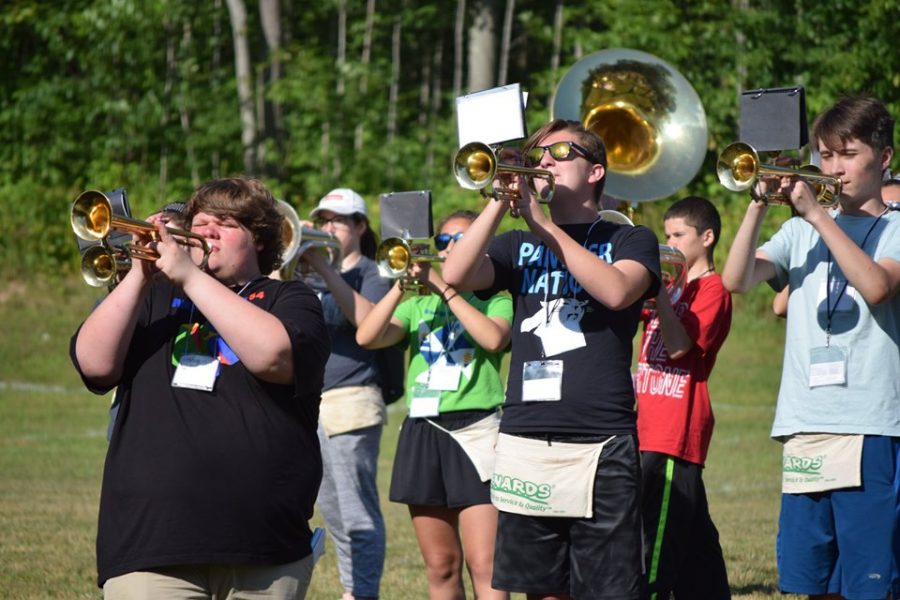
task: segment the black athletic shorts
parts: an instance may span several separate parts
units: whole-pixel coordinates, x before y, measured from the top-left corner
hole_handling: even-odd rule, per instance
[[[456,508],[482,504],[490,504],[489,482],[482,482],[472,462],[456,441],[447,433],[439,429],[423,418],[407,418],[402,423],[392,474],[389,495],[391,501],[411,505]],[[495,411],[487,410],[470,410],[445,413],[429,419],[449,431],[459,429],[485,418]]]
[[[632,435],[619,435],[609,442],[602,451],[595,480],[593,517],[588,519],[526,516],[500,511],[494,562],[492,588],[513,592],[535,594],[566,593],[577,599],[636,600],[640,598],[642,579],[642,550],[640,504],[640,465],[636,437]],[[565,436],[552,434],[551,440],[586,443],[603,441],[610,436]]]

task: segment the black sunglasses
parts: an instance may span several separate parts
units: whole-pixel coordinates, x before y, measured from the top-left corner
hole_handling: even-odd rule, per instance
[[[526,160],[531,165],[535,165],[540,163],[543,157],[545,151],[549,151],[552,158],[556,160],[565,160],[571,158],[574,150],[586,158],[589,158],[590,153],[586,148],[574,142],[568,141],[561,141],[548,145],[540,146],[536,146],[530,149],[526,154]]]
[[[457,241],[463,236],[463,232],[458,232],[454,234],[443,233],[439,234],[434,237],[434,243],[437,250],[445,250],[449,245],[451,241]]]

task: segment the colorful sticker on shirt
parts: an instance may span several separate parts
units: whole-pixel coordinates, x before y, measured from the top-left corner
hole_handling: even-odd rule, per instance
[[[225,365],[233,365],[239,362],[239,358],[223,339],[207,324],[186,323],[181,325],[173,343],[172,364],[177,367],[183,354],[190,354],[212,356],[216,357],[219,363]]]

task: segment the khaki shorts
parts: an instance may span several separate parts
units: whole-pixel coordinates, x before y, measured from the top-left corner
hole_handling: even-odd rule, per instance
[[[310,555],[298,561],[279,565],[193,565],[162,568],[151,571],[137,571],[109,579],[104,583],[103,590],[105,600],[152,600],[162,598],[169,600],[186,600],[204,596],[225,599],[250,597],[268,600],[301,600],[305,597],[310,582],[314,564],[314,556]]]

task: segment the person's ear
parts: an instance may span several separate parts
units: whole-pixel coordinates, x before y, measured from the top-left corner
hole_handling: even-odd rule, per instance
[[[881,170],[882,174],[890,165],[893,157],[893,148],[889,146],[882,149],[881,160]]]
[[[715,241],[715,235],[712,229],[707,229],[702,232],[700,236],[702,243],[705,248],[709,248]]]

